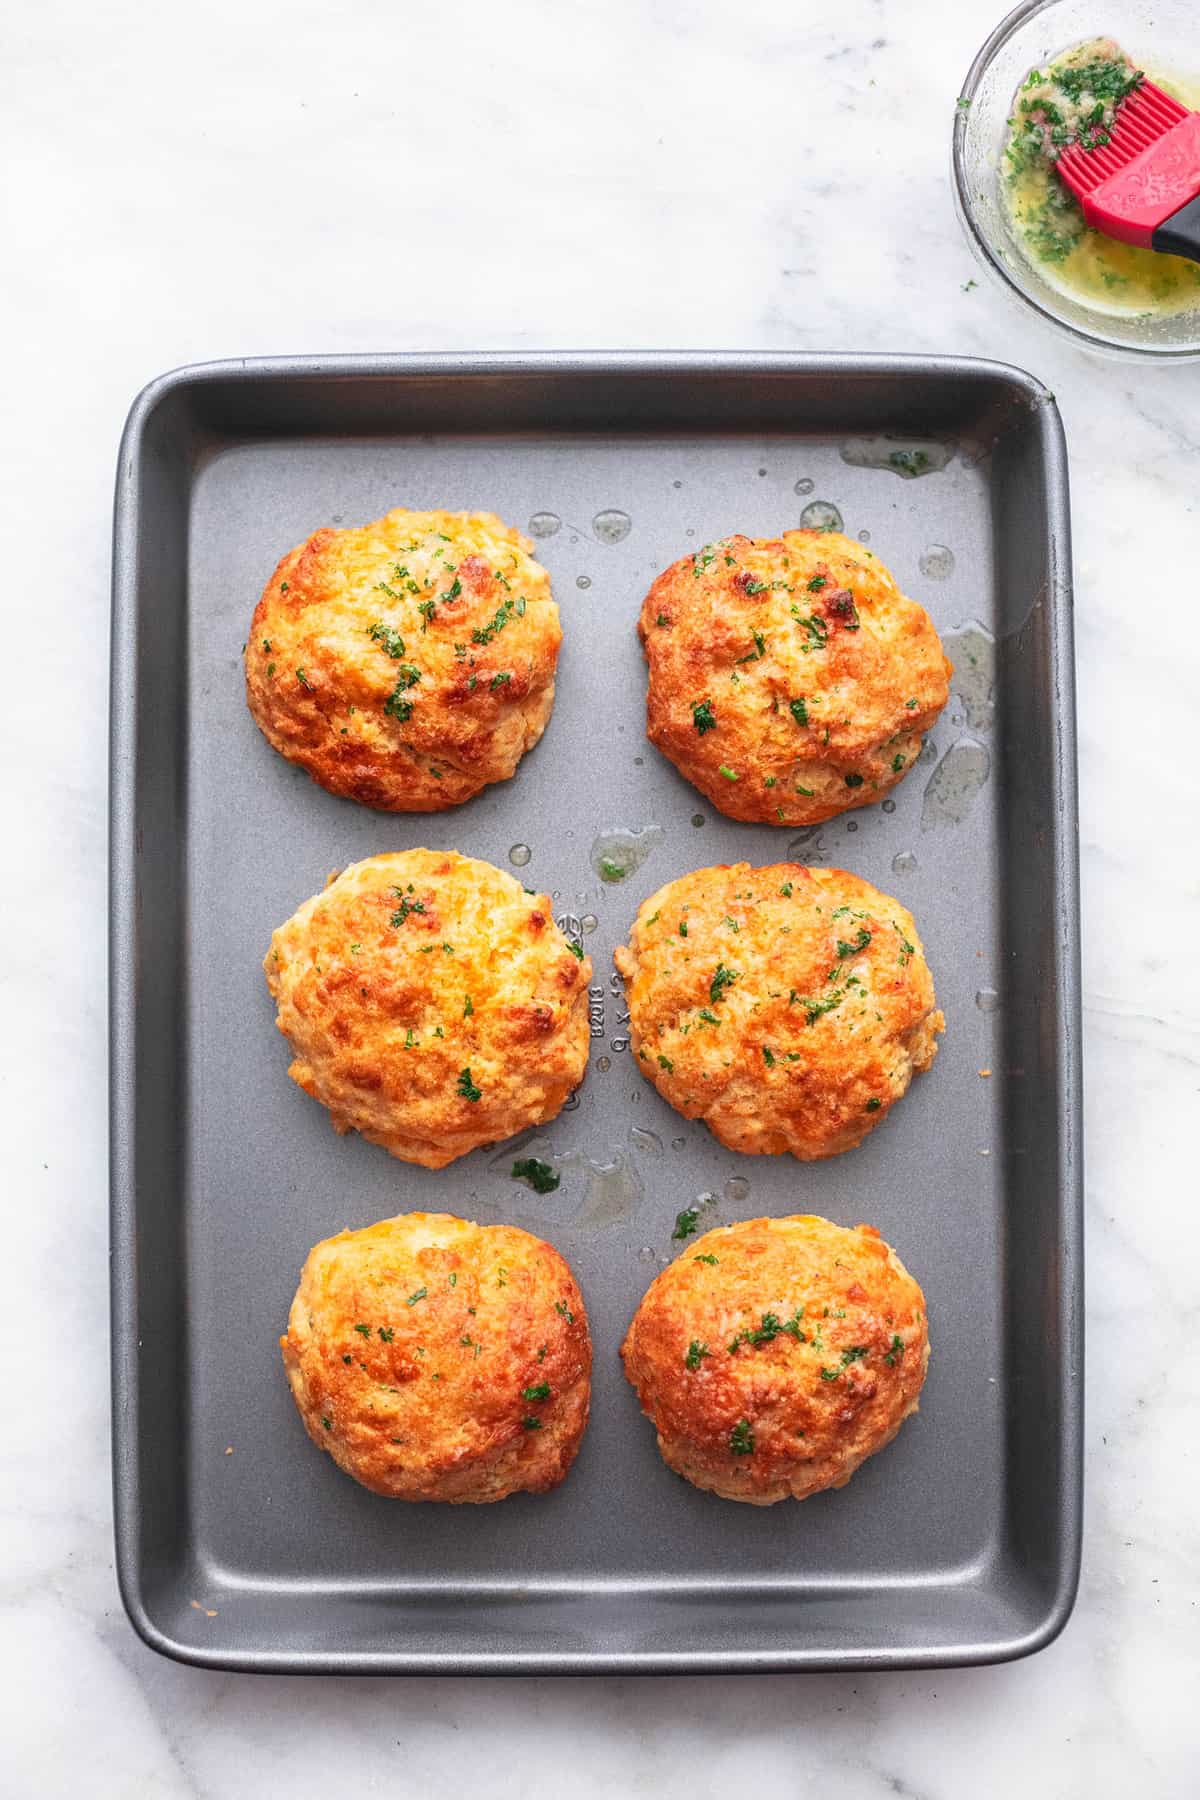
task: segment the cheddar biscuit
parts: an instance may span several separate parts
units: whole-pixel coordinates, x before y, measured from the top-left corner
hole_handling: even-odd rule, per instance
[[[743,863],[701,869],[671,882],[647,899],[614,959],[625,982],[632,1044],[639,1068],[677,1112],[703,1120],[725,1146],[749,1154],[791,1153],[802,1160],[820,1159],[851,1148],[885,1118],[917,1072],[929,1069],[944,1022],[913,918],[898,902],[847,871],[782,863],[760,868]]]
[[[274,933],[263,967],[277,1007],[277,1024],[294,1051],[289,1073],[299,1086],[327,1107],[336,1132],[357,1131],[403,1160],[437,1169],[476,1148],[553,1119],[584,1075],[590,1041],[586,1001],[591,962],[557,928],[548,895],[528,894],[513,877],[487,863],[449,852],[418,849],[369,858],[344,870]]]
[[[487,1503],[519,1491],[546,1492],[564,1479],[579,1447],[589,1411],[591,1348],[585,1304],[567,1262],[549,1243],[509,1225],[482,1226],[448,1215],[416,1212],[330,1238],[315,1246],[305,1262],[281,1346],[287,1380],[308,1434],[347,1474],[375,1493],[400,1500]]]
[[[279,562],[254,613],[245,659],[248,708],[271,745],[331,792],[384,811],[442,811],[470,799],[489,783],[511,778],[523,753],[539,740],[551,714],[561,630],[547,572],[531,557],[532,542],[490,513],[418,512],[399,509],[364,527],[319,530]]]
[[[930,1354],[922,1289],[872,1227],[843,1228],[814,1215],[754,1219],[708,1232],[687,1244],[676,1260],[656,1277],[638,1308],[621,1349],[625,1373],[658,1434],[658,1448],[669,1467],[699,1488],[759,1506],[843,1486],[864,1460],[887,1445],[917,1406]]]
[[[839,533],[795,529],[770,540],[732,534],[680,559],[657,578],[643,603],[638,628],[648,664],[647,733],[650,740],[719,810],[732,818],[791,826],[814,823],[883,798],[915,764],[925,734],[947,702],[950,665],[926,610],[901,593],[893,577],[868,549]]]

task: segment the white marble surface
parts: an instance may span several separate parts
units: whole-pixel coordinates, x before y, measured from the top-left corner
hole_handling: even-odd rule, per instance
[[[193,8],[42,0],[4,13],[3,201],[5,689],[0,721],[3,768],[6,1275],[0,1596],[0,1791],[5,1796],[290,1796],[322,1793],[696,1795],[744,1784],[757,1793],[931,1797],[1197,1792],[1197,1307],[1190,1239],[1197,1178],[1184,1133],[1196,1116],[1200,998],[1195,942],[1200,892],[1192,761],[1200,667],[1191,609],[1200,551],[1200,366],[1156,373],[1092,361],[1043,332],[976,276],[951,210],[946,149],[956,84],[1001,0],[740,0],[386,2],[219,1]],[[117,436],[132,393],[164,367],[231,354],[452,347],[723,346],[968,351],[1029,365],[1059,396],[1073,452],[1081,719],[1089,1247],[1086,1555],[1079,1608],[1061,1640],[1014,1667],[920,1675],[713,1680],[329,1681],[228,1677],[170,1665],[142,1647],[124,1620],[113,1582],[108,1473],[105,1163],[105,730],[110,497]]]

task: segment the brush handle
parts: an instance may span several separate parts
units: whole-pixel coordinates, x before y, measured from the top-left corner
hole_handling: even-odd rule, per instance
[[[1193,198],[1154,229],[1151,244],[1154,250],[1184,257],[1200,263],[1200,193]]]

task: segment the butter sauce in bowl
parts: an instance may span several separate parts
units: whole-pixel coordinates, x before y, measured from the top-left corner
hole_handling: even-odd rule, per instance
[[[969,241],[985,268],[1045,319],[1092,348],[1127,357],[1200,358],[1200,264],[1112,240],[1086,225],[1081,210],[1055,171],[1056,156],[1073,140],[1101,142],[1122,100],[1144,73],[1191,108],[1200,106],[1200,83],[1187,75],[1196,58],[1193,1],[1030,0],[1002,21],[980,51],[963,86],[954,121],[953,168],[956,202]],[[1099,35],[1110,27],[1119,37]]]

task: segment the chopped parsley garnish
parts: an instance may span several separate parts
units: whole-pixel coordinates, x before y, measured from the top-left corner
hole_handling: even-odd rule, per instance
[[[702,1359],[710,1357],[711,1353],[706,1344],[694,1339],[690,1343],[684,1359],[686,1367],[693,1372],[699,1368]]]
[[[869,1112],[874,1112],[880,1110],[882,1103],[879,1097],[873,1097],[866,1102],[865,1110]]]
[[[406,1301],[406,1305],[411,1307],[427,1297],[428,1291],[427,1287],[423,1286],[407,1297]]]
[[[306,689],[311,689],[311,684],[307,677],[305,669],[301,667],[297,667],[295,673],[297,681]]]
[[[682,1210],[677,1214],[672,1235],[672,1240],[683,1240],[696,1232],[701,1210],[700,1206],[695,1204]]]
[[[851,943],[839,938],[836,943],[836,952],[838,959],[842,960],[863,950],[870,945],[872,934],[866,927],[860,927],[855,939]]]
[[[779,894],[783,897],[791,897],[793,892],[793,884],[790,880],[783,883],[779,890]]]
[[[840,988],[823,997],[799,997],[805,1008],[807,1024],[812,1025],[821,1016],[833,1010],[845,998],[845,990]]]
[[[418,610],[422,617],[422,633],[426,632],[429,625],[433,620],[436,612],[437,602],[432,597],[418,602]]]
[[[546,1162],[537,1158],[530,1157],[514,1160],[511,1173],[513,1179],[524,1181],[538,1194],[546,1194],[559,1188],[561,1177],[559,1172]]]
[[[893,758],[891,767],[893,772],[899,773],[903,769],[906,758],[900,753],[896,753]]]
[[[905,701],[906,709],[913,710],[917,708],[918,702],[916,698],[911,698]]]
[[[849,788],[856,789],[862,786],[864,779],[862,775],[857,773],[849,773],[844,776],[845,785]]]
[[[888,456],[889,466],[901,474],[912,476],[917,476],[927,471],[930,466],[930,460],[926,451],[919,449],[906,450],[898,449],[890,452]]]
[[[511,671],[500,671],[493,676],[490,683],[490,688],[493,692],[498,688],[511,682],[512,676]]]
[[[658,1064],[666,1073],[673,1073],[673,1062],[666,1056],[660,1053],[657,1058]]]
[[[728,781],[737,781],[739,777],[738,773],[733,770],[726,764],[720,764],[718,770],[719,774]]]
[[[802,697],[791,699],[789,709],[797,724],[802,727],[807,727],[809,720],[806,699]]]
[[[716,720],[709,700],[705,699],[693,704],[692,711],[694,725],[698,734],[702,735],[706,732],[715,728]]]
[[[754,660],[761,660],[765,655],[765,638],[761,632],[754,630],[752,634],[753,642],[753,648],[743,656],[736,659],[737,666]]]
[[[720,1022],[719,1018],[707,1008],[701,1008],[698,1015],[699,1019],[704,1022],[713,1026],[719,1026]]]
[[[894,1333],[892,1338],[890,1347],[883,1359],[888,1366],[895,1366],[896,1362],[903,1356],[905,1346],[899,1333]]]
[[[798,624],[804,628],[808,641],[800,647],[806,653],[827,647],[828,631],[824,620],[816,615],[802,615],[797,607],[793,606],[791,611]]]
[[[414,709],[413,702],[404,696],[403,687],[399,684],[385,702],[384,711],[386,715],[396,719],[400,724],[408,721]]]
[[[579,960],[582,961],[584,954],[582,945],[578,940],[568,939],[566,948]]]
[[[715,1005],[720,1002],[726,990],[739,979],[739,972],[728,968],[722,962],[718,964],[710,982],[710,1001]]]
[[[867,1358],[868,1350],[865,1346],[854,1345],[841,1352],[841,1367],[830,1369],[822,1367],[820,1374],[823,1380],[830,1381],[837,1380],[843,1369],[858,1360]]]
[[[410,900],[407,895],[397,888],[393,888],[393,892],[401,895],[400,906],[391,914],[390,924],[393,929],[398,929],[411,914],[424,914],[426,910],[423,900]]]
[[[827,584],[827,578],[823,576],[818,575],[809,580],[807,584],[807,590],[811,592],[818,592],[824,588]]]
[[[466,1067],[460,1071],[456,1086],[457,1093],[463,1098],[471,1102],[478,1102],[482,1096],[482,1090],[473,1083],[470,1067]]]
[[[656,620],[656,626],[659,628],[664,628],[668,626],[670,622],[669,618],[666,614],[658,613]]]
[[[531,1415],[523,1417],[522,1422],[523,1428],[530,1431],[535,1430],[541,1430],[543,1421],[541,1419]]]
[[[778,1335],[790,1336],[796,1343],[804,1343],[808,1341],[800,1326],[804,1308],[795,1309],[791,1318],[785,1321],[772,1311],[762,1313],[759,1327],[744,1327],[738,1331],[728,1345],[728,1353],[734,1355],[742,1344],[753,1346],[773,1342]]]
[[[391,1343],[394,1339],[394,1328],[390,1327],[377,1327],[377,1334],[380,1340],[386,1343]]]
[[[560,1301],[555,1302],[554,1310],[562,1316],[568,1324],[574,1324],[575,1314],[570,1310],[565,1301]]]
[[[489,623],[482,627],[476,627],[472,632],[472,642],[479,645],[488,645],[498,633],[504,629],[514,611],[514,602],[505,598]],[[456,580],[455,587],[460,587]]]
[[[359,1323],[354,1325],[354,1330],[359,1334],[369,1339],[372,1328],[367,1324]]]
[[[693,1256],[693,1261],[706,1264],[713,1266],[718,1266],[719,1260],[713,1253],[701,1253]]]
[[[777,1062],[774,1053],[769,1047],[764,1045],[760,1048],[765,1065],[769,1068],[773,1068]]]
[[[549,1398],[551,1393],[550,1383],[544,1381],[538,1384],[524,1388],[522,1392],[522,1398],[528,1402],[536,1402],[543,1401]]]
[[[405,643],[400,633],[380,621],[374,621],[369,629],[369,636],[380,644],[390,657],[397,660],[403,657],[406,652]]]
[[[687,938],[688,934],[688,924],[686,919],[681,919],[678,929],[680,937]]]
[[[754,1436],[749,1421],[743,1418],[734,1425],[730,1434],[729,1445],[731,1454],[735,1456],[752,1455],[754,1450]]]
[[[473,1015],[474,1011],[472,996],[468,995],[464,998],[463,1013],[463,1017],[469,1017]]]

